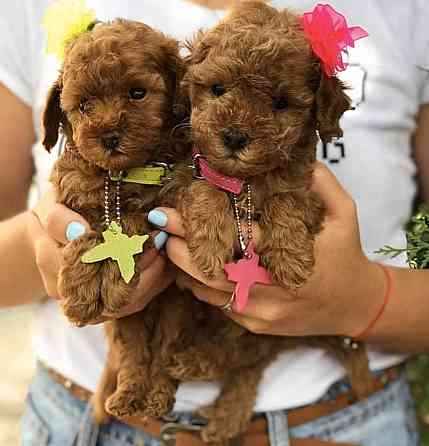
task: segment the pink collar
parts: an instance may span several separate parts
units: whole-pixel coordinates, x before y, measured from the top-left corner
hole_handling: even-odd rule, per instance
[[[201,178],[204,179],[215,186],[223,190],[233,193],[237,195],[241,193],[243,187],[244,181],[236,178],[227,176],[220,173],[212,169],[209,165],[205,159],[198,151],[194,149],[193,156],[193,166],[197,173],[197,178]]]

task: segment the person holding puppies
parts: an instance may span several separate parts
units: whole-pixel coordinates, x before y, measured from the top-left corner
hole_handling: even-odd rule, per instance
[[[336,402],[348,392],[347,382],[342,379],[343,371],[321,351],[309,349],[296,351],[282,357],[269,368],[260,387],[256,410],[268,418],[271,445],[288,445],[289,433],[293,444],[300,445],[298,438],[316,438],[314,445],[337,444],[405,446],[418,444],[414,415],[406,381],[399,366],[404,356],[379,353],[385,346],[406,352],[428,349],[424,286],[428,279],[426,271],[410,271],[403,268],[403,259],[390,269],[389,279],[373,262],[372,252],[387,243],[397,245],[403,243],[402,224],[410,215],[415,186],[413,175],[418,168],[424,195],[429,189],[425,182],[427,164],[429,84],[427,74],[425,23],[429,12],[423,1],[414,0],[411,5],[395,5],[383,0],[368,3],[367,9],[338,0],[331,3],[351,21],[364,26],[372,37],[350,54],[349,73],[355,110],[346,113],[342,124],[346,136],[332,145],[320,146],[319,156],[335,173],[322,164],[316,165],[312,187],[328,207],[324,228],[316,240],[316,270],[308,284],[294,294],[272,285],[256,285],[251,292],[249,303],[243,313],[227,312],[228,316],[253,332],[285,336],[330,334],[351,337],[362,335],[365,340],[379,346],[371,356],[371,366],[383,387],[366,401],[347,405],[334,412],[295,424],[298,409],[316,407],[327,401]],[[38,50],[31,53],[37,64],[26,59],[30,45],[23,30],[12,40],[3,39],[1,45],[6,55],[0,64],[2,132],[2,180],[3,221],[0,225],[0,253],[0,281],[3,291],[1,306],[30,302],[46,293],[58,299],[57,280],[59,257],[57,243],[63,244],[89,231],[89,225],[77,214],[55,203],[55,192],[48,192],[32,212],[23,212],[31,175],[31,147],[47,88],[54,79],[51,59],[41,63],[42,32],[33,44]],[[58,381],[41,366],[30,391],[23,427],[23,445],[70,444],[78,437],[79,445],[93,444],[112,445],[117,437],[135,444],[159,445],[158,439],[116,421],[101,427],[97,437],[91,422],[88,403],[76,396],[78,389],[94,390],[105,359],[105,348],[100,327],[74,328],[66,322],[53,299],[40,303],[37,318],[36,352],[38,359],[57,372]],[[155,245],[158,249],[165,245],[168,258],[194,278],[187,284],[197,298],[221,307],[231,296],[234,286],[223,277],[208,282],[190,261],[181,221],[175,210],[163,208],[151,212],[148,219],[154,226]],[[100,19],[128,14],[182,39],[198,28],[216,23],[222,13],[176,0],[168,11],[148,1],[146,5],[132,2],[122,11],[106,1],[100,9]],[[134,303],[122,315],[141,309],[159,293],[157,286],[171,279],[167,271],[165,255],[155,249],[148,253],[148,266],[142,273]],[[214,398],[217,391],[216,383],[187,383],[180,387],[176,399],[177,421],[183,424],[197,421],[188,414]],[[23,5],[8,6],[8,26],[20,22],[20,11],[36,12],[28,24],[35,29],[43,13],[43,2],[22,1]],[[277,8],[291,7],[308,12],[314,7],[313,1],[272,1]],[[35,149],[36,169],[41,179],[49,170],[47,158]],[[35,66],[50,75],[33,81]],[[405,37],[396,18],[411,32]],[[259,228],[255,227],[253,233],[257,240]],[[417,162],[410,160],[413,149]],[[181,22],[169,27],[179,17]],[[414,147],[409,143],[414,134]]]

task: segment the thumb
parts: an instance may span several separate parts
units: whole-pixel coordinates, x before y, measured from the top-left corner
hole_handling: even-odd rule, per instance
[[[65,244],[91,231],[89,224],[82,216],[63,205],[56,202],[56,198],[54,190],[51,187],[42,198],[33,210],[33,214],[37,216],[43,228],[47,233],[51,237],[61,244]]]
[[[335,218],[340,217],[346,214],[348,215],[350,210],[354,208],[354,202],[351,197],[341,185],[335,176],[327,166],[320,162],[316,162],[313,174],[313,179],[311,188],[322,200],[326,208],[326,218]]]

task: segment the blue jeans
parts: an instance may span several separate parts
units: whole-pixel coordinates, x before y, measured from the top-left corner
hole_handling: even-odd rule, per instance
[[[385,388],[364,401],[352,405],[340,411],[288,430],[287,411],[266,412],[269,427],[270,442],[272,446],[289,446],[289,437],[312,438],[355,443],[361,446],[415,446],[419,445],[413,401],[404,373],[400,378],[388,384]],[[26,409],[22,422],[22,446],[159,446],[159,440],[116,421],[99,427],[93,425],[91,421],[91,405],[76,399],[68,393],[66,389],[51,379],[43,368],[39,368],[28,393]],[[344,380],[335,384],[322,399],[326,400],[331,399],[348,388],[348,383]],[[196,423],[200,421],[190,414],[172,414],[179,423]]]

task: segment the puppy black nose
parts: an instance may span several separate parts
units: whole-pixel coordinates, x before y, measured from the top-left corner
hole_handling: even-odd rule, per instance
[[[235,128],[229,128],[222,131],[222,137],[225,147],[234,151],[241,150],[247,146],[249,141],[248,136],[243,134]]]
[[[114,150],[118,147],[120,143],[120,139],[118,136],[114,135],[107,135],[100,138],[105,149],[109,151],[113,151]]]

